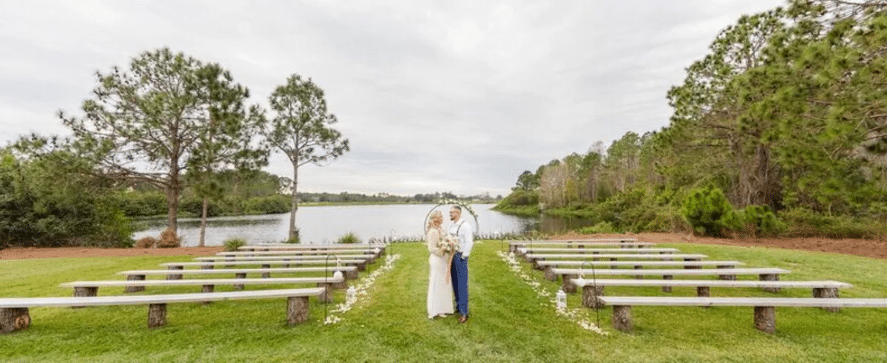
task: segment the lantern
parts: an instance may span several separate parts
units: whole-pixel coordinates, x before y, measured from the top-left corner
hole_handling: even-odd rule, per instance
[[[566,308],[567,305],[566,296],[565,292],[562,290],[560,288],[556,294],[556,304],[557,308],[562,309]]]

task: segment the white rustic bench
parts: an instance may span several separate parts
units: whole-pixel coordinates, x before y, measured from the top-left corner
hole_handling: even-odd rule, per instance
[[[615,248],[549,248],[525,247],[518,250],[523,254],[534,253],[532,254],[547,253],[561,253],[584,254],[600,254],[607,253],[618,254],[622,253],[641,254],[668,253],[680,252],[675,248],[647,248],[637,249]]]
[[[259,245],[252,245],[242,246],[238,248],[239,250],[252,251],[287,250],[336,250],[371,249],[375,249],[377,248],[384,251],[386,247],[384,244],[351,244],[329,245],[310,245],[278,244],[263,244]]]
[[[220,266],[244,266],[259,265],[263,268],[269,268],[273,265],[287,267],[291,265],[309,265],[336,266],[338,262],[343,265],[357,267],[357,271],[365,271],[367,266],[368,260],[347,260],[341,259],[337,261],[335,259],[327,261],[323,260],[298,260],[294,261],[277,259],[277,260],[244,261],[208,262],[171,262],[160,264],[160,266],[164,266],[171,270],[180,270],[186,267],[200,267],[204,269],[213,269]]]
[[[598,298],[606,304],[613,307],[612,323],[615,329],[622,331],[629,331],[633,329],[631,306],[701,306],[705,307],[718,306],[753,306],[755,328],[771,334],[775,332],[775,307],[815,307],[846,308],[859,307],[884,308],[888,307],[888,300],[881,298],[845,298],[841,299],[809,298],[752,298],[730,297],[715,298],[711,297],[648,297],[602,296]]]
[[[542,261],[554,259],[563,260],[563,259],[584,260],[595,261],[607,259],[611,261],[616,261],[620,259],[639,260],[662,260],[669,261],[673,260],[698,261],[708,257],[707,255],[699,254],[525,254],[527,261],[536,265],[537,261]]]
[[[342,266],[340,267],[332,266],[328,268],[324,267],[277,268],[235,269],[207,269],[185,270],[135,270],[118,272],[119,275],[126,275],[128,280],[143,281],[147,275],[166,275],[168,280],[181,279],[183,274],[234,274],[237,279],[246,278],[247,274],[262,274],[263,277],[269,278],[271,273],[290,273],[319,272],[332,273],[336,271],[341,271],[347,280],[356,279],[358,275],[357,267],[353,266]],[[143,291],[145,287],[132,286],[126,288],[128,292],[134,292]],[[237,289],[242,289],[243,285],[237,284],[233,287]]]
[[[371,263],[373,263],[375,259],[373,255],[361,254],[333,254],[329,255],[302,255],[282,256],[278,255],[264,256],[252,256],[202,257],[193,258],[196,261],[206,262],[225,261],[251,261],[274,260],[282,260],[287,261],[292,260],[296,261],[311,260],[324,260],[335,261],[335,258],[355,260],[367,260]]]
[[[654,243],[646,242],[624,241],[614,241],[610,242],[606,241],[548,241],[526,242],[509,242],[509,251],[517,252],[519,248],[538,246],[542,247],[559,246],[565,246],[577,248],[596,247],[609,247],[632,248],[642,248],[657,245]]]
[[[287,298],[288,302],[287,313],[288,324],[294,325],[308,320],[309,297],[319,295],[324,292],[324,288],[303,288],[301,289],[267,290],[228,292],[198,293],[157,295],[100,296],[90,297],[46,297],[24,298],[0,298],[0,334],[28,328],[31,322],[29,307],[60,307],[64,306],[75,307],[119,305],[148,305],[148,327],[152,328],[166,325],[166,305],[172,303],[180,303],[231,300],[250,299]]]
[[[582,279],[578,278],[570,280],[572,284],[583,290],[582,298],[583,306],[597,309],[605,306],[598,298],[604,295],[604,287],[609,286],[634,287],[662,287],[664,292],[671,292],[671,287],[696,287],[697,297],[710,297],[710,287],[743,288],[768,288],[772,289],[793,288],[812,288],[813,297],[822,298],[839,298],[838,288],[852,288],[851,284],[834,281],[748,281],[702,280],[648,280],[626,279]],[[837,312],[837,309],[828,307],[824,309]]]
[[[732,281],[736,275],[759,275],[760,280],[765,281],[775,281],[779,280],[779,275],[789,273],[790,271],[778,268],[723,268],[721,269],[618,269],[598,269],[594,270],[594,276],[613,276],[624,275],[647,276],[662,276],[664,280],[672,280],[673,276],[695,276],[714,275],[730,277]],[[593,275],[592,269],[575,269],[551,268],[553,273],[561,276],[563,284],[562,289],[566,292],[574,292],[576,287],[570,280],[576,278],[582,275],[589,277]],[[765,291],[776,292],[780,289],[765,288]]]
[[[73,296],[80,297],[97,296],[99,287],[139,287],[144,288],[150,286],[156,287],[177,286],[202,286],[202,292],[213,292],[216,285],[230,284],[243,286],[244,285],[295,284],[313,284],[326,290],[319,297],[320,302],[330,302],[332,298],[332,289],[341,287],[345,277],[339,276],[325,276],[321,277],[300,277],[278,278],[252,278],[230,279],[196,279],[174,280],[115,280],[93,281],[77,281],[59,284],[60,287],[73,288]],[[130,292],[126,288],[123,292]]]
[[[376,259],[380,256],[381,250],[374,250],[327,250],[323,251],[301,250],[262,251],[247,251],[225,252],[219,252],[215,254],[218,256],[284,256],[282,255],[293,256],[322,255],[357,254],[373,255]]]
[[[640,269],[644,267],[682,267],[686,269],[698,269],[707,266],[721,268],[732,268],[744,264],[738,261],[637,261],[568,261],[560,260],[548,261],[536,261],[535,266],[545,271],[546,278],[552,281],[556,280],[557,276],[550,270],[557,267],[576,267],[583,268],[590,267],[589,271],[598,266],[607,266],[613,269],[623,266],[628,267],[630,266],[636,269]]]

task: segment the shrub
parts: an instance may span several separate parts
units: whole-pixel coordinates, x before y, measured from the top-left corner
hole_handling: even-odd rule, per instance
[[[622,233],[609,222],[600,222],[595,225],[590,227],[585,227],[579,230],[578,229],[578,233],[583,234],[609,233]]]
[[[779,221],[775,215],[768,206],[763,206],[749,205],[741,213],[741,221],[746,227],[747,233],[757,236],[774,236],[785,230],[785,224]]]
[[[346,244],[359,243],[361,242],[358,236],[352,232],[350,232],[340,237],[337,242]]]
[[[886,222],[884,218],[871,220],[863,219],[857,219],[847,216],[833,216],[817,213],[808,209],[799,208],[781,211],[778,216],[788,225],[786,235],[790,237],[817,237],[840,238],[884,238],[886,229]]]
[[[687,220],[698,234],[719,237],[725,237],[729,231],[741,229],[741,222],[730,203],[721,190],[710,186],[711,187],[697,189],[691,192],[682,204],[681,213]]]
[[[136,242],[134,246],[136,248],[156,248],[158,244],[158,240],[156,238],[149,236],[147,236],[142,238],[137,241]]]
[[[231,238],[224,241],[223,244],[225,251],[236,251],[241,247],[247,245],[247,241],[242,238]]]
[[[181,238],[177,236],[175,231],[168,229],[160,233],[160,238],[157,244],[158,248],[175,248],[181,246]]]

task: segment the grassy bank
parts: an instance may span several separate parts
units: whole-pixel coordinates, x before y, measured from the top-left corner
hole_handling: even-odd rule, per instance
[[[544,280],[539,271],[532,271],[522,262],[523,272],[542,285],[536,290],[516,275],[496,252],[502,247],[498,241],[487,241],[477,245],[471,259],[470,291],[472,320],[463,326],[452,319],[426,320],[427,254],[422,244],[397,244],[389,252],[402,255],[391,270],[380,276],[352,310],[340,314],[341,322],[323,326],[324,307],[312,299],[310,322],[293,327],[285,326],[285,302],[276,300],[218,302],[207,306],[199,304],[171,304],[168,309],[168,326],[153,330],[146,329],[146,306],[102,307],[80,309],[58,308],[33,308],[31,329],[0,336],[0,360],[15,362],[48,361],[129,361],[152,362],[205,361],[498,361],[695,362],[699,361],[758,362],[884,361],[886,352],[886,309],[845,309],[835,314],[816,309],[777,308],[777,334],[767,335],[752,328],[752,308],[680,308],[640,307],[633,309],[636,331],[627,334],[610,329],[610,308],[596,313],[579,306],[579,294],[569,295],[568,302],[587,321],[599,319],[606,335],[597,334],[556,313],[548,299],[540,297],[539,290],[553,295],[560,284]],[[886,297],[885,260],[822,253],[753,248],[676,244],[683,252],[708,254],[711,259],[736,259],[752,267],[782,267],[793,271],[784,280],[831,279],[853,283],[854,288],[841,291],[842,297]],[[56,287],[59,283],[76,280],[117,279],[116,272],[127,269],[154,268],[166,261],[186,261],[189,257],[136,257],[128,258],[80,258],[0,261],[0,296],[68,296],[72,291]],[[811,290],[787,289],[775,295],[754,289],[712,289],[713,296],[810,296]],[[662,295],[657,288],[607,288],[608,295]],[[196,292],[195,288],[149,288],[147,293]],[[693,288],[675,288],[674,296],[694,296]],[[119,289],[100,289],[100,295],[119,294]],[[345,301],[341,290],[335,297],[337,303]],[[362,278],[384,263],[379,260]]]

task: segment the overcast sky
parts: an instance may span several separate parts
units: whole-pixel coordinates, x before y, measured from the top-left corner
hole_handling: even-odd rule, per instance
[[[266,104],[271,91],[293,73],[311,78],[325,90],[329,109],[340,121],[335,127],[350,141],[351,151],[325,167],[300,167],[300,191],[411,194],[445,191],[461,195],[506,195],[521,173],[574,152],[584,153],[599,140],[606,146],[630,130],[640,134],[667,126],[671,111],[665,96],[669,88],[684,81],[685,67],[704,56],[718,32],[741,17],[784,5],[784,1],[773,0],[449,1],[14,1],[0,0],[0,139],[4,144],[29,133],[70,135],[54,114],[60,109],[80,117],[80,106],[95,86],[95,71],[108,72],[113,65],[128,69],[130,60],[141,52],[166,46],[206,62],[217,62],[232,72],[235,80],[251,89],[251,103]],[[265,171],[292,178],[292,167],[282,155],[275,155]]]

